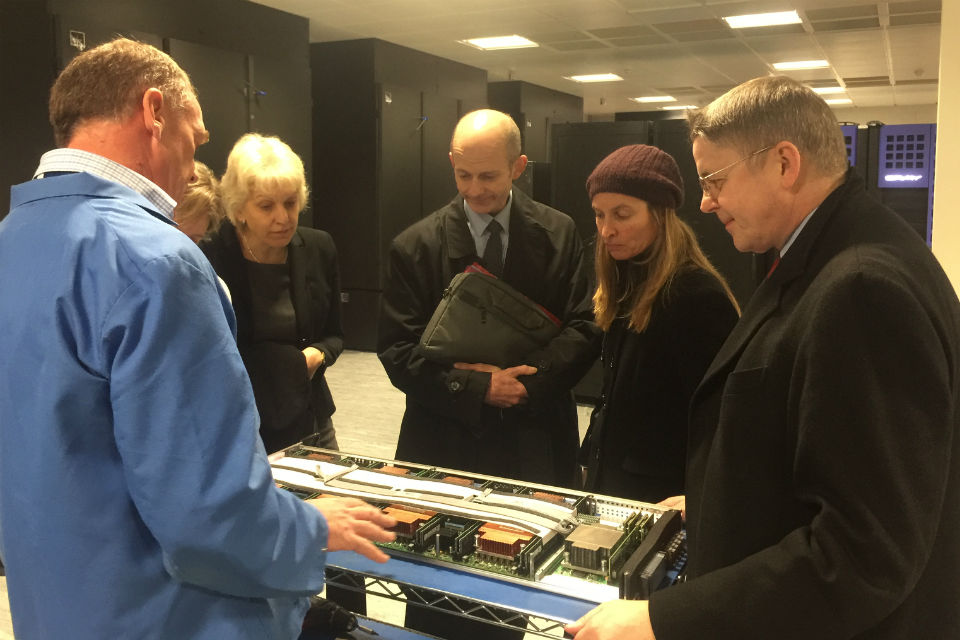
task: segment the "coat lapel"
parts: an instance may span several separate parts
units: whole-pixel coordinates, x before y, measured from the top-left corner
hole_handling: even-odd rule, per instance
[[[550,261],[550,244],[545,229],[531,216],[532,202],[520,189],[514,189],[509,231],[509,241],[503,275],[504,280],[533,300],[543,300],[546,286],[545,279],[546,269]]]
[[[725,379],[747,345],[764,324],[781,306],[793,282],[802,277],[808,282],[812,277],[809,273],[812,254],[843,197],[857,185],[857,179],[848,171],[846,182],[831,193],[817,208],[776,269],[757,289],[748,303],[741,318],[709,367],[693,398],[692,403]]]
[[[289,245],[290,281],[292,302],[295,312],[298,336],[306,336],[311,334],[310,328],[312,324],[307,286],[307,278],[308,258],[305,244],[301,234],[298,229],[294,234]]]
[[[476,246],[466,220],[466,216],[463,206],[463,199],[458,194],[446,208],[442,221],[442,233],[445,241],[442,246],[446,248],[447,258],[451,271],[448,278],[444,278],[447,282],[457,273],[462,271],[473,262],[480,260],[476,250]]]

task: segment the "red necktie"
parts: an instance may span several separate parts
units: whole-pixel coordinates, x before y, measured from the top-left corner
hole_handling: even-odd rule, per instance
[[[780,261],[780,257],[779,254],[778,254],[768,272],[765,278],[769,278],[777,267]]]

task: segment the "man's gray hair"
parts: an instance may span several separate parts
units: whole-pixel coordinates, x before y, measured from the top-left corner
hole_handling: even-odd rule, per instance
[[[783,141],[789,141],[798,148],[803,158],[828,176],[843,174],[847,168],[847,153],[842,133],[835,116],[823,99],[808,87],[786,76],[766,76],[747,81],[724,94],[705,107],[687,113],[691,140],[701,137],[715,144],[736,147],[743,155]]]

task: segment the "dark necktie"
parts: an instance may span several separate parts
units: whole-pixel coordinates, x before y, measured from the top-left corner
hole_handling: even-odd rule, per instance
[[[503,266],[503,255],[501,234],[502,226],[499,222],[494,219],[488,225],[485,231],[489,235],[482,259],[485,267],[492,273],[498,277],[502,274]]]

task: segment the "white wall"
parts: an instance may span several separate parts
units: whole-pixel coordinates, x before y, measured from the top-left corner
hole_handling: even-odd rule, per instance
[[[952,199],[956,192],[956,185],[960,170],[960,120],[960,66],[956,62],[960,56],[960,38],[954,39],[953,35],[960,34],[960,2],[944,2],[941,11],[941,27],[938,114],[937,123],[937,150],[935,164],[934,208],[932,226],[932,249],[960,294],[960,213]]]

